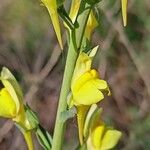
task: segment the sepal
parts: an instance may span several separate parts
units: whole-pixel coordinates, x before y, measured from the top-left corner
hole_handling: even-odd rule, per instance
[[[37,113],[32,110],[29,106],[30,105],[25,105],[25,113],[28,119],[30,125],[32,129],[36,129],[37,128],[39,124],[39,120],[37,116]]]

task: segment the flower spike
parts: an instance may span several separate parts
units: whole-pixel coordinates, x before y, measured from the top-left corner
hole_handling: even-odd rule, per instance
[[[94,69],[91,68],[92,61],[98,49],[98,46],[96,46],[96,47],[92,49],[87,53],[82,52],[80,53],[76,63],[76,65],[73,76],[71,86],[71,93],[68,97],[68,103],[69,107],[75,106],[77,109],[77,116],[78,128],[80,144],[83,145],[84,143],[84,136],[83,138],[84,130],[84,125],[87,113],[91,105],[99,102],[103,99],[105,95],[109,95],[110,93],[109,88],[107,82],[99,78],[98,72]]]
[[[129,0],[121,0],[122,10],[123,23],[125,27],[127,24],[127,1]]]

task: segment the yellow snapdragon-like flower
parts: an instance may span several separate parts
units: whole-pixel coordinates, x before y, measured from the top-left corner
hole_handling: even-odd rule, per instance
[[[110,93],[109,88],[106,81],[100,79],[98,72],[94,69],[91,69],[92,60],[95,55],[97,51],[98,47],[94,47],[89,54],[87,54],[83,52],[80,53],[76,63],[76,65],[74,73],[72,80],[71,89],[72,95],[70,103],[70,105],[80,106],[85,105],[85,106],[89,106],[93,104],[98,102],[104,98],[104,94],[105,94],[109,95]]]
[[[109,93],[108,86],[106,82],[106,81],[99,79],[99,76],[97,71],[93,69],[86,72],[82,75],[75,81],[74,80],[74,84],[72,84],[72,88],[73,100],[74,105],[78,106],[83,105],[91,105],[98,102],[104,98],[103,90],[107,92],[107,94]]]
[[[23,101],[23,97],[22,92],[19,85],[14,77],[11,73],[7,68],[3,68],[1,72],[0,80],[4,86],[5,87],[1,89],[0,94],[0,117],[9,118],[11,119],[20,127],[23,134],[25,138],[28,145],[29,150],[33,150],[33,145],[31,135],[30,129],[31,131],[32,127],[33,126],[31,126],[25,113],[24,105],[22,99]]]
[[[128,0],[121,0],[122,10],[123,23],[125,27],[127,24],[127,4]]]
[[[6,88],[3,88],[0,92],[0,116],[2,117],[9,118],[13,118],[15,117],[17,113],[16,109],[16,105],[14,101],[8,92]]]
[[[83,128],[86,115],[87,112],[91,105],[99,102],[103,99],[105,94],[108,95],[110,95],[109,86],[108,88],[107,82],[101,79],[100,78],[98,73],[95,69],[91,69],[92,60],[95,55],[97,51],[98,47],[94,47],[89,54],[87,54],[83,52],[80,53],[76,63],[76,65],[73,76],[72,81],[71,88],[71,92],[68,103],[69,107],[76,106],[77,110],[77,114],[78,124],[79,134],[80,142],[82,145],[83,141]]]
[[[108,150],[113,148],[118,142],[121,136],[121,132],[117,130],[113,129],[107,127],[100,118],[101,113],[101,109],[98,108],[96,104],[93,104],[87,114],[84,126],[84,135],[85,139],[87,139],[86,143],[87,145],[87,150]]]
[[[48,11],[50,15],[54,29],[56,33],[58,41],[60,45],[61,49],[63,49],[62,39],[61,35],[61,31],[59,23],[59,19],[57,9],[57,0],[41,0],[43,4],[44,4]]]
[[[91,132],[87,141],[87,150],[109,150],[113,148],[118,142],[121,136],[121,132],[117,130],[107,128],[105,125],[98,125],[89,132]]]
[[[29,130],[31,128],[27,118],[25,114],[24,106],[23,101],[23,95],[20,87],[16,80],[9,70],[7,68],[3,68],[1,72],[1,76],[0,79],[2,83],[4,86],[5,87],[1,89],[0,94],[0,107],[1,105],[0,116],[2,117],[11,118],[16,122],[23,125],[20,125],[25,129]]]
[[[94,14],[92,10],[89,16],[85,30],[85,32],[84,36],[89,40],[90,40],[93,30],[98,26],[98,23]],[[73,23],[75,23],[79,9],[81,1],[82,0],[73,0],[71,6],[70,13],[69,15]]]

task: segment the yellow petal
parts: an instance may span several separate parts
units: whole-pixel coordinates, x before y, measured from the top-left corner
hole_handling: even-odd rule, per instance
[[[14,101],[16,105],[16,107],[17,113],[19,111],[20,107],[20,103],[22,103],[23,96],[22,91],[18,83],[15,78],[12,74],[7,68],[3,67],[2,72],[1,70],[1,75],[0,79],[2,82],[4,86],[7,90],[11,96]]]
[[[81,1],[82,0],[73,0],[71,6],[70,12],[69,15],[73,23],[75,22],[79,9]]]
[[[78,127],[79,137],[80,143],[82,146],[83,142],[83,133],[85,120],[87,112],[89,108],[89,106],[78,106],[77,109],[77,117]]]
[[[83,52],[80,53],[78,59],[77,59],[75,68],[73,76],[72,82],[75,82],[76,78],[77,79],[86,72],[91,70],[91,67],[92,61],[94,57],[97,52],[98,48],[98,46],[94,47],[94,48],[90,50],[89,55]]]
[[[93,118],[92,120],[93,116],[95,116],[99,110],[96,104],[93,104],[88,111],[88,113],[87,113],[84,125],[84,137],[87,138],[89,134],[89,132],[91,128],[91,124],[93,120]],[[96,119],[99,119],[100,114],[98,114],[98,118]]]
[[[92,139],[93,146],[98,149],[100,148],[102,141],[103,135],[105,130],[105,126],[99,126],[95,128],[93,132],[92,130],[91,140]]]
[[[16,115],[17,114],[16,105],[14,101],[6,89],[7,88],[3,88],[0,92],[0,116],[3,117],[10,118],[14,118]]]
[[[91,12],[88,19],[86,27],[84,36],[88,39],[90,40],[91,34],[95,28],[98,24],[98,23],[93,13],[93,11],[91,11]],[[77,17],[81,1],[82,0],[73,0],[71,6],[70,12],[69,15],[73,23],[74,23]]]
[[[95,85],[99,90],[103,90],[107,89],[108,86],[106,81],[98,79],[96,79],[93,81]]]
[[[73,77],[72,82],[74,82],[76,80],[83,74],[91,69],[91,65],[92,61],[90,57],[86,54],[84,53],[80,53],[76,63],[76,67],[75,68]]]
[[[107,150],[112,149],[115,145],[116,147],[116,145],[121,137],[121,132],[116,130],[107,130],[103,138],[102,143],[100,150]]]
[[[125,27],[127,24],[127,0],[121,0],[122,10],[123,23]]]
[[[96,83],[98,75],[97,71],[93,69],[94,70],[91,70],[83,74],[79,79],[74,82],[74,84],[72,84],[72,88],[71,86],[74,102],[75,105],[90,105],[98,102],[104,98],[104,96],[102,92],[100,91],[95,83]]]
[[[91,70],[85,73],[78,78],[78,79],[73,82],[75,83],[72,83],[72,87],[70,88],[72,88],[72,92],[75,93],[79,91],[80,89],[81,87],[82,89],[82,85],[83,87],[85,83],[89,81],[98,77],[98,72],[97,71],[93,69],[94,70]]]
[[[87,150],[97,150],[93,148],[93,144],[92,143],[90,135],[89,138],[88,138],[86,143],[87,145]]]
[[[98,102],[104,98],[104,96],[102,92],[98,90],[92,82],[93,81],[89,81],[83,85],[78,92],[74,93],[73,92],[74,101],[75,105],[90,105],[94,104]]]
[[[61,49],[63,49],[62,39],[61,34],[61,29],[60,28],[58,15],[57,10],[57,4],[56,0],[41,0],[47,9],[50,15],[54,29],[56,33],[58,41],[60,45]]]
[[[98,25],[98,23],[95,16],[94,15],[92,10],[89,16],[88,20],[85,31],[85,36],[89,41],[91,37],[91,35],[93,31]]]

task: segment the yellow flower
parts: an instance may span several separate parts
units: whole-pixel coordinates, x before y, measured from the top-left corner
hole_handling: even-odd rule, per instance
[[[118,142],[121,136],[121,132],[117,130],[107,128],[105,125],[99,125],[97,126],[93,129],[92,129],[89,137],[87,141],[87,150],[108,150],[113,148]]]
[[[72,88],[71,86],[73,97],[73,101],[75,106],[86,105],[91,105],[95,103],[97,103],[104,98],[104,96],[103,91],[109,93],[108,86],[106,82],[106,81],[99,79],[99,76],[97,71],[93,69],[91,70],[86,72],[82,75],[75,81],[74,80],[74,84],[72,84]]]
[[[129,0],[121,0],[122,10],[123,23],[125,27],[127,24],[127,1]]]
[[[92,60],[95,55],[97,51],[98,47],[94,47],[89,54],[87,54],[83,52],[80,53],[76,63],[76,65],[73,76],[72,80],[71,89],[71,94],[68,103],[69,107],[76,106],[77,110],[77,114],[78,126],[80,143],[83,144],[83,128],[85,119],[87,112],[91,105],[97,103],[103,99],[105,94],[109,95],[110,93],[109,88],[106,81],[100,79],[98,73],[95,69],[91,69]]]
[[[23,101],[23,97],[22,92],[19,85],[14,77],[11,73],[7,68],[3,68],[1,72],[0,80],[4,86],[5,87],[1,89],[0,94],[0,117],[9,118],[13,120],[13,121],[17,123],[21,129],[21,130],[24,135],[28,145],[29,149],[32,150],[33,148],[32,140],[27,140],[27,138],[31,139],[31,134],[29,130],[33,129],[32,128],[25,113],[25,111]]]
[[[90,40],[90,38],[94,29],[98,26],[98,23],[94,14],[92,10],[89,16],[85,30],[85,32],[84,36],[89,40]],[[71,6],[70,13],[69,15],[73,23],[75,23],[78,13],[81,1],[82,0],[73,0]]]
[[[83,52],[80,53],[76,63],[76,65],[74,73],[72,80],[71,89],[72,94],[70,102],[70,106],[72,105],[79,106],[86,105],[84,106],[89,106],[100,101],[104,98],[104,94],[105,94],[109,95],[110,93],[109,88],[106,81],[100,79],[98,72],[94,69],[91,69],[92,60],[95,55],[97,51],[98,47],[94,47],[96,48],[93,48],[89,54],[89,55]]]
[[[101,109],[98,108],[97,105],[92,105],[90,109],[87,114],[84,126],[84,135],[85,139],[87,139],[86,143],[87,145],[87,150],[108,150],[113,148],[118,142],[121,136],[121,132],[117,130],[106,127],[106,126],[99,117],[100,117],[101,113]]]
[[[58,15],[57,8],[57,0],[41,0],[43,4],[44,4],[48,11],[50,15],[54,29],[56,33],[58,41],[60,45],[61,49],[63,49],[62,39],[61,34],[61,29],[60,28]]]
[[[17,113],[17,106],[14,100],[11,96],[9,92],[8,92],[6,88],[2,88],[0,92],[0,117],[9,118],[11,119],[20,125],[23,129],[28,130],[29,130],[33,127],[31,127],[27,118],[25,112],[23,104],[19,104],[19,110]]]
[[[29,129],[31,128],[27,118],[25,114],[25,112],[23,102],[23,95],[20,87],[16,80],[9,70],[7,68],[3,68],[1,72],[1,76],[0,79],[2,83],[4,86],[0,92],[0,105],[2,109],[0,111],[0,116],[8,118],[12,118],[15,122],[20,123],[23,128],[28,130]]]
[[[3,117],[9,118],[13,118],[15,117],[17,113],[16,109],[16,105],[14,101],[6,89],[7,88],[3,88],[0,92],[0,116]]]

